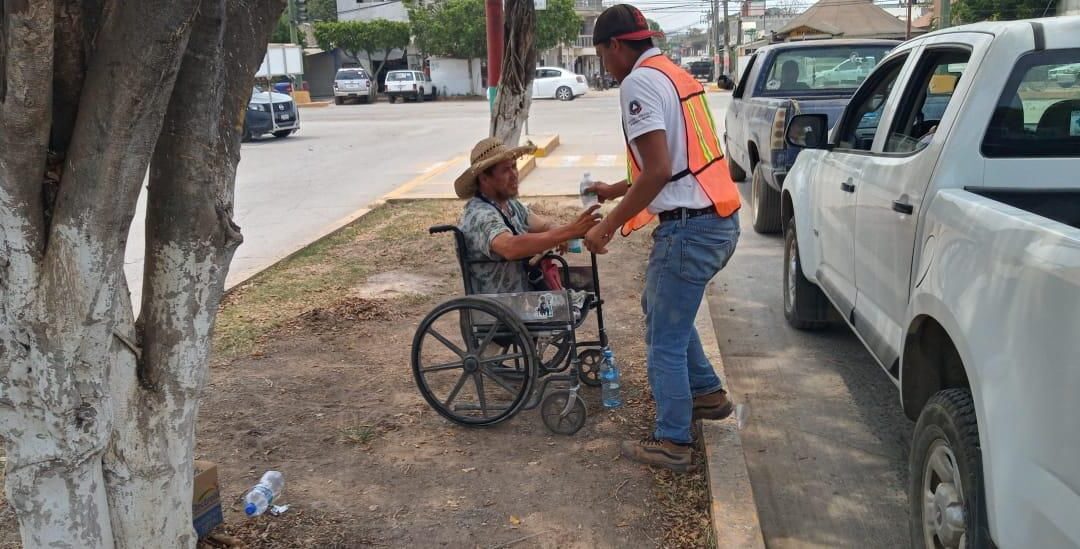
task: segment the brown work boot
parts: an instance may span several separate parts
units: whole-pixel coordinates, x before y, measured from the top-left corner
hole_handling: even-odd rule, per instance
[[[693,398],[693,404],[692,421],[702,419],[719,420],[728,417],[732,413],[734,406],[732,402],[728,399],[726,391],[721,389],[714,392],[698,396]]]
[[[688,445],[684,446],[665,440],[657,440],[651,436],[639,441],[623,441],[620,445],[621,453],[625,458],[648,465],[662,467],[681,473],[693,472],[696,468],[692,460],[692,448]]]

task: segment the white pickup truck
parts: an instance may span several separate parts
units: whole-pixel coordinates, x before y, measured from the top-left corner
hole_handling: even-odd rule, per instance
[[[1051,70],[1080,62],[1080,17],[1059,17],[1042,20],[978,24],[935,32],[899,45],[884,58],[861,86],[830,134],[824,114],[799,115],[791,120],[785,137],[790,144],[804,148],[785,182],[780,206],[785,227],[784,310],[789,323],[800,330],[820,327],[839,315],[898,385],[905,415],[917,421],[909,460],[912,545],[919,547],[1080,548],[1080,99],[1080,87],[1054,84]]]

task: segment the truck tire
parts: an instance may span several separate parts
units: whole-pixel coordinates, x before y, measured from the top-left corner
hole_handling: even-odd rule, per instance
[[[761,234],[773,234],[781,232],[781,194],[766,183],[762,169],[759,164],[753,168],[751,188],[751,201],[753,224],[754,231]]]
[[[970,390],[955,388],[941,391],[935,394],[922,409],[914,433],[912,449],[909,458],[909,490],[912,547],[978,548],[991,546],[985,500],[985,492],[976,414]]]
[[[824,328],[830,324],[829,319],[830,304],[821,289],[806,278],[803,272],[798,250],[798,242],[794,218],[788,224],[785,236],[783,304],[785,317],[789,325],[799,330],[816,330]]]
[[[335,97],[334,100],[335,105],[341,105],[344,103],[344,99],[341,97]]]
[[[733,181],[738,182],[746,181],[746,172],[732,158],[729,153],[726,158],[729,173]]]

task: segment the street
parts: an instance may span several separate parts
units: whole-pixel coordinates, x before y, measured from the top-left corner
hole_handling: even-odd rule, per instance
[[[897,547],[907,545],[906,460],[912,424],[901,415],[895,388],[847,328],[834,328],[823,333],[801,333],[788,328],[782,315],[781,288],[782,239],[754,234],[745,209],[742,237],[734,258],[715,283],[709,299],[724,362],[736,400],[750,404],[751,418],[741,435],[766,543],[771,547]],[[302,130],[287,139],[264,138],[243,146],[236,187],[236,219],[246,238],[232,263],[229,286],[307,244],[393,190],[423,179],[453,180],[474,142],[487,133],[487,104],[481,100],[416,104],[345,105],[301,110]],[[533,101],[529,132],[535,135],[559,133],[562,144],[551,157],[540,159],[525,188],[577,181],[586,170],[597,179],[615,180],[624,172],[617,90],[589,95],[571,102]],[[128,271],[134,297],[138,295],[142,234],[142,204],[129,242]],[[715,92],[709,96],[716,122],[721,125],[731,96]]]

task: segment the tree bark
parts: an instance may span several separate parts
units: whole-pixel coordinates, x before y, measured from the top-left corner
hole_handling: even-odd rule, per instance
[[[536,15],[533,0],[506,0],[505,15],[505,44],[501,80],[499,84],[491,120],[491,135],[511,147],[519,145],[522,132],[529,113],[531,101],[531,85],[534,76],[536,64],[535,32],[536,26]]]
[[[3,0],[0,4],[0,330],[0,432],[7,449],[7,495],[17,514],[24,547],[195,547],[191,518],[191,481],[197,399],[205,381],[213,323],[228,266],[240,236],[231,218],[240,133],[254,71],[284,0],[157,0],[135,4],[90,0]],[[122,267],[126,236],[152,153],[153,159],[148,207],[146,268],[142,317],[135,324]]]

